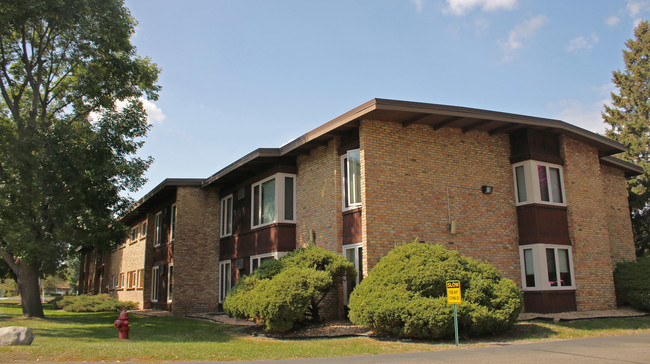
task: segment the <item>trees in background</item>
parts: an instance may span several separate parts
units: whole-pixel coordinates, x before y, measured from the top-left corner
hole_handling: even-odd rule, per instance
[[[616,156],[644,168],[644,174],[628,179],[628,191],[635,241],[636,252],[639,257],[650,250],[650,207],[648,203],[650,199],[650,27],[647,21],[641,21],[634,31],[634,39],[629,39],[626,43],[627,50],[623,51],[625,67],[623,71],[614,71],[612,80],[619,92],[611,92],[612,107],[605,105],[605,110],[602,114],[605,123],[611,127],[606,130],[606,136],[625,145],[627,151]]]
[[[130,41],[136,22],[121,0],[0,0],[0,184],[0,255],[17,281],[22,300],[23,316],[42,317],[43,312],[39,296],[38,279],[55,272],[74,249],[83,246],[105,248],[125,238],[126,228],[116,221],[116,217],[127,210],[132,201],[123,192],[137,190],[144,182],[143,174],[151,162],[150,158],[138,158],[136,154],[149,128],[141,98],[157,99],[159,68],[148,59],[139,57]],[[122,108],[115,107],[117,102],[127,105]]]

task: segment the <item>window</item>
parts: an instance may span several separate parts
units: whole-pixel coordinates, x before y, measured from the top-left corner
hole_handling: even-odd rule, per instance
[[[277,222],[295,222],[295,175],[279,173],[252,185],[252,218],[251,223],[253,228]]]
[[[130,234],[130,243],[132,244],[137,242],[138,241],[139,227],[140,226],[135,226],[137,227],[132,228]]]
[[[170,241],[173,241],[175,236],[175,231],[176,217],[177,211],[176,204],[172,204],[171,208],[171,212],[170,231]]]
[[[136,283],[137,287],[138,288],[143,288],[143,279],[144,269],[141,269],[137,271]]]
[[[154,302],[158,302],[159,274],[159,266],[154,266],[152,270],[152,282],[151,297],[151,301]]]
[[[565,289],[575,289],[573,281],[573,271],[571,251],[570,247],[563,245],[534,244],[521,246],[520,249],[522,276],[522,283],[524,290],[542,290]]]
[[[360,176],[361,172],[360,149],[354,149],[356,150],[351,150],[341,157],[342,163],[342,174],[343,182],[342,180],[343,194],[343,204],[344,208],[348,209],[357,207],[361,205],[361,178]]]
[[[530,160],[513,165],[513,169],[516,191],[517,205],[532,203],[538,203],[565,206],[562,166]]]
[[[354,280],[350,280],[346,277],[344,277],[344,304],[347,305],[349,301],[349,297],[355,287],[360,283],[363,278],[363,252],[362,243],[357,244],[343,245],[343,254],[350,262],[354,263],[354,267],[356,271],[356,275]]]
[[[128,289],[132,289],[134,286],[134,273],[136,272],[128,272],[127,275],[127,287]]]
[[[172,302],[173,287],[173,264],[169,264],[168,269],[168,275],[167,296],[167,300],[168,302]]]
[[[269,253],[252,256],[250,258],[250,273],[252,273],[263,263],[268,260],[277,259],[287,254],[287,252],[275,252],[273,253]]]
[[[231,264],[230,259],[226,261],[221,261],[219,264],[220,273],[219,296],[219,303],[222,303],[231,287]]]
[[[140,238],[146,238],[147,234],[147,222],[145,221],[146,222],[142,222],[140,232]]]
[[[162,235],[162,211],[161,211],[155,214],[155,227],[154,234],[155,232],[154,239],[154,246],[159,246],[161,245]]]
[[[112,286],[111,288],[115,290],[116,289],[118,288],[118,276],[119,275],[115,274],[113,275],[112,276]]]
[[[125,273],[121,273],[120,276],[119,281],[119,287],[120,289],[124,289],[126,283],[125,280],[126,280]]]
[[[233,195],[231,194],[221,200],[221,235],[219,236],[223,237],[228,236],[232,234],[232,223],[233,201]]]

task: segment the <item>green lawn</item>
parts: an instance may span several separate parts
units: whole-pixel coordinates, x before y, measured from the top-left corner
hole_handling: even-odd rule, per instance
[[[454,349],[453,341],[407,341],[366,338],[319,339],[305,340],[279,340],[249,336],[243,328],[190,319],[163,317],[147,317],[130,313],[130,340],[117,340],[117,331],[112,325],[118,313],[69,313],[61,311],[46,310],[46,319],[21,319],[21,308],[14,302],[0,301],[0,326],[27,326],[34,330],[36,338],[31,346],[0,347],[0,357],[5,361],[144,361],[241,360],[324,357]],[[489,345],[496,342],[514,343],[523,341],[622,334],[650,331],[650,318],[587,320],[556,324],[538,321],[518,324],[509,332],[501,336],[480,340],[461,340],[461,347]]]

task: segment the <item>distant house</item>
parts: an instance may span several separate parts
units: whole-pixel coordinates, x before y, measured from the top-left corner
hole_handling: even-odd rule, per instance
[[[132,228],[129,240],[107,255],[104,265],[85,265],[96,253],[88,250],[84,255],[80,288],[85,292],[109,292],[117,298],[140,302],[142,307],[170,310],[176,314],[216,310],[233,284],[268,259],[275,259],[310,242],[341,254],[353,262],[359,273],[354,281],[349,281],[326,301],[330,316],[343,316],[349,292],[394,245],[417,238],[426,243],[437,243],[495,265],[502,274],[518,283],[523,290],[526,312],[551,312],[613,308],[616,304],[612,274],[616,262],[635,259],[625,179],[642,172],[640,168],[610,156],[625,150],[621,144],[570,124],[556,120],[459,107],[379,99],[373,99],[279,148],[258,149],[205,179],[167,179],[149,193],[121,220]]]

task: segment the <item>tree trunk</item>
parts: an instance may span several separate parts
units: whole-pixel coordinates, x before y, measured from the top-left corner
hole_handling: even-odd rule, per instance
[[[32,266],[20,262],[19,267],[19,272],[17,273],[18,281],[18,286],[21,297],[21,302],[23,313],[23,317],[44,317],[44,314],[40,296],[38,276],[38,270]]]

